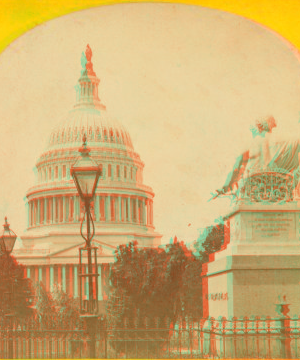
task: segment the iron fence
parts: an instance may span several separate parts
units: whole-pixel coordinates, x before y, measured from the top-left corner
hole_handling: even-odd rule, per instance
[[[299,358],[300,352],[300,317],[289,318],[285,316],[278,318],[221,318],[217,319],[209,318],[196,321],[189,319],[181,319],[174,324],[168,319],[124,319],[116,324],[111,324],[99,318],[97,324],[95,337],[97,358],[269,358]],[[0,321],[0,358],[26,359],[35,358],[89,358],[92,338],[87,330],[83,321],[75,323],[68,321],[60,322],[42,321],[38,319],[29,319],[22,321],[15,319]]]

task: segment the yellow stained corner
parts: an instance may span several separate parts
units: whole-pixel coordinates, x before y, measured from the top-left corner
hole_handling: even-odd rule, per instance
[[[42,23],[60,16],[81,10],[104,5],[109,5],[128,2],[120,0],[21,0],[0,0],[1,9],[0,16],[0,53],[12,42],[27,31]],[[181,3],[203,6],[222,10],[246,17],[266,26],[280,34],[300,50],[300,27],[299,22],[300,4],[300,0],[207,0],[155,1],[150,2],[162,2]],[[151,1],[136,0],[135,2],[149,2]]]

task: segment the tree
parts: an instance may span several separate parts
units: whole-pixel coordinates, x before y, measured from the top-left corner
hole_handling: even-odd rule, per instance
[[[147,317],[151,319],[158,317],[162,319],[169,318],[174,324],[183,311],[183,301],[188,303],[186,295],[184,293],[188,284],[183,282],[185,272],[188,265],[197,261],[195,257],[183,242],[178,242],[175,237],[175,241],[164,248],[138,248],[137,242],[119,246],[116,252],[116,261],[112,266],[110,278],[112,286],[108,303],[107,310],[110,320],[115,323],[121,322],[125,315],[129,318],[137,317],[141,319]]]
[[[224,243],[226,234],[229,230],[229,226],[222,221],[218,224],[211,226],[207,227],[199,236],[195,244],[195,248],[197,252],[197,256],[202,263],[205,263],[209,261],[209,255],[221,250],[221,248]]]
[[[172,328],[179,319],[188,315],[200,314],[201,308],[202,288],[193,277],[199,269],[199,261],[187,247],[175,237],[174,241],[163,248],[139,248],[135,242],[119,246],[116,252],[116,260],[111,269],[110,278],[111,286],[109,299],[107,305],[107,311],[108,323],[111,328],[139,329],[138,332],[112,331],[117,341],[111,343],[119,355],[126,349],[128,355],[132,349],[134,357],[137,347],[143,351],[147,348],[147,353],[139,352],[140,356],[145,356],[152,353],[157,355],[160,348],[164,346],[163,337],[168,338],[169,331],[154,330],[155,328],[166,329]],[[143,328],[152,328],[151,335],[151,340],[159,339],[159,341],[142,342],[150,335],[143,332]],[[132,342],[121,341],[122,335],[128,339],[132,336]],[[200,281],[201,266],[198,281]],[[135,342],[138,337],[139,341]]]
[[[62,290],[60,286],[55,286],[52,292],[52,297],[54,305],[56,316],[59,324],[65,324],[71,321],[74,326],[76,326],[80,323],[80,306],[79,299],[71,296]]]
[[[0,259],[0,315],[3,316],[7,314],[12,313],[16,315],[16,317],[20,318],[32,315],[33,311],[31,306],[32,304],[34,291],[32,287],[31,280],[25,277],[25,267],[17,262],[13,256],[2,255]]]
[[[65,326],[71,327],[71,325],[75,327],[79,325],[80,321],[79,306],[79,300],[70,296],[65,292],[59,286],[55,286],[52,292],[47,291],[42,283],[38,283],[36,287],[36,314],[42,324],[48,328],[52,328],[58,326],[62,328]]]

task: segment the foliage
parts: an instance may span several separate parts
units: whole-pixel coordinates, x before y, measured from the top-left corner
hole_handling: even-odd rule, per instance
[[[195,272],[199,270],[199,261],[183,242],[178,242],[176,236],[174,241],[163,248],[139,248],[135,242],[119,246],[116,252],[116,260],[111,269],[110,280],[112,285],[107,306],[108,325],[112,328],[121,328],[125,327],[129,329],[142,328],[157,328],[160,320],[160,327],[167,328],[174,325],[179,318],[191,314],[195,315],[201,312],[197,299],[201,298],[201,283],[195,281]],[[125,342],[119,341],[115,343],[116,351],[121,352],[125,347]],[[153,329],[152,336],[162,336],[162,332],[156,333]],[[169,332],[164,332],[163,336],[167,337]],[[190,289],[191,283],[194,288]]]
[[[80,312],[80,308],[79,299],[73,297],[69,295],[65,292],[59,286],[55,286],[52,293],[52,297],[54,304],[56,315],[58,319],[61,323],[71,320],[77,324],[78,322],[79,324]]]
[[[197,255],[201,263],[205,263],[209,261],[209,255],[221,250],[221,248],[224,243],[225,235],[228,230],[228,226],[223,223],[219,223],[219,224],[212,226],[206,228],[199,236],[196,242],[195,246],[196,252],[197,250]]]
[[[161,323],[160,327],[165,328],[172,327],[181,318],[189,317],[192,321],[202,316],[202,283],[201,279],[202,265],[210,260],[210,255],[220,250],[225,240],[225,234],[229,229],[222,222],[213,226],[206,228],[195,244],[196,254],[189,250],[183,242],[178,242],[176,236],[173,242],[169,244],[164,248],[139,248],[135,242],[119,246],[116,252],[116,259],[111,269],[110,278],[111,287],[107,308],[108,323],[111,329],[120,328],[137,329],[145,326],[153,329],[154,337],[158,318],[168,326]],[[116,350],[120,353],[129,345],[124,341],[115,341]],[[118,332],[114,332],[117,337]]]
[[[190,271],[186,272],[186,268],[193,263],[198,263],[196,258],[183,242],[178,242],[175,237],[175,241],[164,248],[138,248],[136,242],[119,246],[116,252],[116,260],[112,267],[110,278],[112,286],[107,308],[108,314],[111,320],[115,322],[122,321],[125,315],[129,318],[137,317],[142,319],[146,317],[152,319],[156,317],[163,319],[167,317],[173,322],[181,315],[183,310],[182,305],[187,298],[184,293],[187,289],[188,285],[187,281]]]
[[[42,323],[47,327],[51,327],[58,326],[62,327],[69,322],[72,322],[76,326],[80,323],[79,311],[79,301],[76,299],[70,296],[65,292],[59,286],[55,286],[52,292],[47,291],[42,283],[38,283],[36,287],[36,314]]]
[[[0,315],[5,315],[11,313],[15,314],[18,317],[24,317],[32,315],[31,301],[33,300],[33,290],[31,281],[24,276],[25,271],[25,267],[17,262],[13,256],[2,255],[0,259]]]

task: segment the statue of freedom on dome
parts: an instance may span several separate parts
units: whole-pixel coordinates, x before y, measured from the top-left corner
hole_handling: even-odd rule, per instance
[[[88,43],[85,52],[82,52],[81,59],[81,64],[82,68],[81,73],[82,76],[87,75],[91,75],[95,76],[95,72],[93,70],[93,65],[91,61],[92,55],[92,51]]]
[[[86,68],[87,60],[86,56],[84,52],[82,52],[81,59],[81,67],[82,65],[81,75],[84,75],[85,71],[86,73]]]

